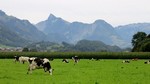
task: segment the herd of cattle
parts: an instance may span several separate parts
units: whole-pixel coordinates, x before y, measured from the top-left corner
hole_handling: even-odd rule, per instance
[[[52,68],[50,62],[50,60],[46,58],[42,59],[42,58],[35,57],[31,57],[19,56],[21,57],[17,56],[13,56],[15,57],[15,63],[18,62],[25,64],[23,63],[28,62],[29,63],[29,67],[27,73],[27,74],[32,73],[33,70],[38,69],[44,69],[45,73],[46,72],[48,71],[51,76],[53,74],[51,73],[55,70],[53,69]],[[74,61],[74,64],[78,63],[79,59],[78,56],[74,56],[73,58],[72,56],[72,60]],[[66,59],[63,59],[62,62],[68,63],[70,62]]]
[[[23,63],[28,62],[29,64],[29,65],[28,69],[27,74],[32,73],[33,70],[36,69],[44,69],[45,73],[46,72],[48,71],[51,76],[53,74],[51,73],[55,70],[53,69],[52,68],[50,62],[50,60],[46,58],[41,59],[43,58],[33,57],[18,56],[13,56],[15,57],[15,63],[18,62],[25,64]],[[79,62],[80,58],[79,60],[78,56],[73,56],[75,57],[72,57],[73,62],[74,60],[74,65]],[[130,63],[131,60],[123,60],[122,63]],[[63,59],[62,62],[69,63],[68,59]],[[143,63],[145,64],[150,64],[150,60],[149,60],[145,62]],[[133,59],[132,60],[132,61],[136,61],[139,59],[137,58]],[[96,60],[96,61],[99,59],[95,59],[93,58],[89,60]],[[52,58],[51,60],[53,60]]]
[[[131,60],[123,60],[122,63],[130,63]],[[150,64],[150,60],[148,60],[143,63],[145,64]],[[132,61],[137,61],[138,59],[139,58],[136,58],[132,59]]]

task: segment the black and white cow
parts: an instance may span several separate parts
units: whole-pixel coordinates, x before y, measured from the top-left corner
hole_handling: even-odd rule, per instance
[[[144,64],[150,64],[150,60],[147,60],[149,61],[144,62]]]
[[[63,59],[62,62],[69,63],[69,60],[65,59]]]
[[[122,63],[130,63],[130,60],[123,60]]]
[[[32,62],[33,61],[38,57],[30,57],[28,60],[30,65]]]
[[[79,62],[79,60],[78,56],[75,56],[71,58],[73,59],[75,64]]]
[[[52,70],[49,59],[45,58],[44,59],[38,58],[36,58],[31,61],[31,58],[30,60],[29,58],[30,62],[27,74],[31,73],[33,70],[38,69],[42,69],[43,68],[46,73],[47,71],[51,74],[49,75],[52,75],[53,68]]]
[[[14,56],[15,58],[15,64],[17,61],[24,64],[26,62],[28,62],[29,57],[22,56],[18,57],[20,56]]]
[[[20,56],[19,58],[19,62],[25,64],[23,63],[28,62],[29,58],[30,57]]]
[[[17,62],[19,62],[19,56],[14,56],[15,60],[15,64]]]

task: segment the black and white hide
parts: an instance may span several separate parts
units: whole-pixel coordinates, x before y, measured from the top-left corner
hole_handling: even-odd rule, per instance
[[[17,62],[19,62],[19,56],[14,56],[15,60],[15,64]]]
[[[130,63],[130,60],[123,60],[122,63]]]
[[[150,64],[150,60],[147,60],[149,61],[144,62],[144,64]]]
[[[23,63],[28,62],[29,57],[22,56],[18,57],[20,56],[14,56],[15,58],[15,63],[18,62],[25,64]]]
[[[65,59],[63,59],[62,62],[67,63],[69,63],[69,60]]]
[[[50,61],[46,58],[43,59],[39,58],[35,58],[32,62],[29,58],[30,62],[27,74],[32,73],[33,70],[38,69],[44,69],[45,73],[46,72],[48,71],[50,74],[51,76],[52,74],[52,70],[54,69],[51,68]]]
[[[32,62],[33,61],[38,57],[30,57],[28,60],[30,65]]]
[[[79,62],[79,60],[78,56],[74,56],[73,58],[72,56],[72,60],[73,60],[75,64]]]
[[[19,62],[25,64],[23,63],[28,62],[29,58],[30,57],[20,56],[19,58]]]

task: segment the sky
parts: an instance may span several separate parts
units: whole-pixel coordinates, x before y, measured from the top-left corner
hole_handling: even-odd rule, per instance
[[[0,0],[0,10],[4,11],[6,14],[14,16],[20,19],[26,19],[30,21],[31,23],[35,24],[41,21],[43,21],[47,19],[50,14],[52,14],[56,16],[56,17],[60,17],[65,20],[70,22],[77,21],[87,23],[92,23],[96,20],[98,19],[102,19],[114,26],[124,25],[132,23],[137,23],[150,22],[150,0]]]

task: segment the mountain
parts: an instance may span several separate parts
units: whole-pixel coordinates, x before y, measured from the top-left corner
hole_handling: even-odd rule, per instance
[[[76,43],[78,44],[75,45],[75,49],[79,51],[84,51],[88,52],[86,51],[91,52],[92,51],[93,52],[104,51],[115,52],[119,52],[122,50],[117,46],[111,46],[107,45],[100,41],[94,41],[86,40],[82,40]]]
[[[1,21],[0,24],[0,44],[10,46],[20,46],[25,45],[29,42],[27,41],[26,40],[22,38],[18,35],[14,33],[8,29],[7,28],[4,24],[3,25]]]
[[[68,28],[69,22],[66,21],[60,18],[55,17],[54,15],[50,14],[50,15],[46,21],[39,22],[36,26],[36,27],[47,35],[50,41],[55,42],[61,43],[63,41],[67,41],[68,40],[65,35],[65,34],[68,30]]]
[[[57,51],[64,52],[68,51],[70,52],[74,51],[85,52],[107,52],[105,51],[112,52],[119,52],[123,50],[116,46],[111,46],[107,45],[100,41],[95,41],[85,40],[81,40],[76,43],[78,44],[75,44],[75,45],[64,42],[61,43],[61,44],[45,41],[39,42],[30,44],[25,47],[29,48],[32,52],[32,50],[37,51],[46,51],[50,52]]]
[[[55,51],[59,51],[60,48],[61,50],[62,45],[57,43],[46,41],[40,41],[42,42],[37,42],[26,45],[28,46],[25,47],[30,49],[30,51],[48,51],[52,52]]]
[[[57,17],[51,14],[50,15],[47,20],[40,22],[37,25],[36,23],[36,27],[47,35],[51,42],[56,42],[60,43],[64,41],[69,43],[73,43],[74,44],[81,40],[85,39],[90,40],[94,40],[101,41],[109,45],[116,45],[120,47],[126,47],[123,45],[127,44],[116,32],[114,28],[109,24],[103,20],[97,20],[93,23],[89,24],[80,22],[73,22],[71,23],[62,19],[62,18]]]
[[[150,34],[150,23],[133,23],[135,24],[130,24],[122,26],[115,27],[115,31],[125,40],[129,43],[130,43],[131,46],[131,42],[133,35],[137,33],[138,32],[144,32],[148,34]]]
[[[0,44],[4,45],[13,46],[24,46],[28,44],[29,43],[39,42],[43,41],[47,41],[59,43],[66,42],[74,45],[79,42],[79,41],[84,39],[92,41],[100,41],[106,44],[107,45],[115,46],[115,45],[120,47],[122,48],[131,47],[131,40],[133,35],[139,31],[142,31],[147,33],[148,35],[150,32],[150,23],[142,23],[132,24],[121,26],[115,27],[115,28],[105,21],[100,19],[95,21],[95,22],[88,24],[90,23],[74,22],[70,22],[66,21],[59,17],[57,17],[52,14],[50,14],[47,20],[39,22],[39,23],[35,25],[31,24],[28,20],[23,20],[16,18],[17,17],[7,15],[6,13],[0,10]]]
[[[5,40],[15,43],[15,42],[19,42],[23,44],[25,41],[25,43],[28,42],[32,42],[41,41],[46,39],[46,37],[44,33],[40,31],[33,25],[27,20],[21,20],[13,16],[9,16],[4,12],[0,10],[0,26],[2,34],[1,32],[0,34],[1,38],[6,39],[4,40],[0,39],[5,42]],[[4,34],[6,35],[3,35]]]

